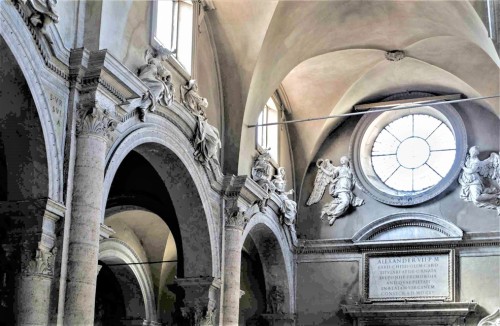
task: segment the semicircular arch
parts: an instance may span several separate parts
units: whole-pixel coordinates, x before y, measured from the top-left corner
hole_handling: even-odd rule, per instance
[[[6,10],[0,11],[3,19],[0,19],[0,39],[4,40],[6,45],[14,56],[24,76],[33,98],[41,125],[44,139],[48,170],[48,197],[59,202],[63,202],[63,168],[62,149],[57,145],[61,143],[57,138],[57,134],[49,108],[49,100],[43,86],[46,82],[42,77],[43,75],[52,76],[52,73],[46,71],[46,66],[27,28],[12,28],[15,26],[24,26],[24,23],[19,15],[13,6],[3,6]],[[18,20],[13,23],[12,20]]]
[[[266,288],[269,292],[270,287],[279,283],[284,288],[286,297],[285,306],[285,312],[294,313],[295,309],[295,297],[293,259],[293,254],[291,250],[282,226],[278,224],[275,220],[261,213],[257,213],[250,219],[243,232],[242,241],[240,245],[243,249],[243,245],[249,235],[253,239],[259,253],[263,267],[266,283]]]
[[[99,251],[99,260],[107,264],[129,264],[128,266],[134,275],[138,283],[141,290],[144,302],[146,318],[147,320],[156,322],[157,318],[154,292],[151,272],[148,265],[140,264],[142,261],[136,253],[124,242],[120,240],[111,238],[100,242]]]
[[[101,219],[104,219],[105,206],[114,177],[121,163],[131,151],[136,151],[150,163],[160,176],[168,189],[176,213],[181,235],[181,245],[184,264],[184,271],[180,271],[184,277],[201,275],[219,277],[220,272],[219,259],[218,221],[215,217],[210,204],[211,200],[209,195],[210,185],[203,167],[195,162],[193,154],[194,150],[185,136],[172,124],[164,119],[152,117],[157,120],[155,124],[148,124],[141,128],[135,129],[128,133],[124,131],[124,136],[119,139],[112,153],[108,153],[104,182],[102,215]]]

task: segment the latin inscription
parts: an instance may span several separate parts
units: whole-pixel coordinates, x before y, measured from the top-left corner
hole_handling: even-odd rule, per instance
[[[449,261],[449,256],[446,254],[438,254],[436,255],[424,255],[389,257],[369,257],[369,288],[368,299],[375,299],[407,298],[430,297],[449,297],[449,275],[448,271]]]

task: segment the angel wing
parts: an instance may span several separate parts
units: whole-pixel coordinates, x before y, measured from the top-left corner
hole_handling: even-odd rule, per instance
[[[481,162],[481,165],[479,170],[479,174],[484,177],[490,179],[494,181],[498,184],[500,181],[500,155],[496,153],[491,153],[489,158]]]
[[[306,203],[306,206],[310,206],[320,201],[324,194],[325,190],[327,186],[332,180],[332,176],[325,172],[333,169],[333,165],[331,163],[328,159],[321,159],[316,163],[319,169],[314,182],[314,187],[312,192],[309,198]]]

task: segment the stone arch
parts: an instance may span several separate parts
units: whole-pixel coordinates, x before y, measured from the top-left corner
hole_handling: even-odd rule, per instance
[[[103,206],[106,203],[112,182],[119,166],[126,156],[132,151],[136,151],[149,162],[160,176],[169,192],[178,220],[182,243],[178,247],[178,254],[183,258],[183,271],[178,271],[183,277],[196,276],[211,276],[218,277],[220,272],[219,259],[219,242],[218,227],[220,223],[212,211],[211,200],[209,195],[210,187],[206,174],[202,166],[195,162],[193,154],[194,150],[186,137],[171,123],[158,117],[160,126],[156,124],[147,124],[143,127],[124,134],[113,149],[113,152],[108,154],[105,174],[103,193]]]
[[[252,237],[260,256],[264,272],[266,287],[266,296],[273,285],[278,285],[282,287],[285,297],[285,304],[283,308],[285,313],[292,314],[295,312],[295,297],[293,253],[290,249],[283,227],[272,218],[261,213],[257,213],[250,220],[243,232],[241,248],[249,236]]]
[[[49,72],[30,32],[19,14],[13,6],[4,2],[0,4],[2,8],[0,11],[0,41],[3,40],[14,56],[22,72],[30,90],[38,115],[41,125],[46,154],[48,170],[48,197],[59,202],[63,202],[63,152],[60,144],[62,143],[58,138],[51,114],[48,96],[44,87],[45,83],[61,84],[61,81],[55,77]]]
[[[99,260],[107,264],[132,264],[127,266],[133,273],[140,287],[144,303],[146,320],[150,322],[157,322],[156,308],[151,273],[148,265],[138,264],[133,264],[142,262],[136,253],[124,242],[117,239],[108,239],[101,241],[99,251]]]

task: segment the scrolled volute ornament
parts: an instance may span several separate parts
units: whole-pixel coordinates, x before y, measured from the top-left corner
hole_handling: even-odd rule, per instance
[[[461,175],[459,177],[459,181],[461,188],[460,198],[468,202],[472,202],[476,206],[480,208],[495,209],[500,216],[500,155],[497,153],[491,153],[489,157],[482,161],[478,159],[479,149],[477,146],[471,146],[465,160]]]
[[[76,136],[89,135],[96,135],[104,137],[108,137],[110,132],[114,131],[118,123],[118,121],[111,116],[110,112],[104,109],[99,108],[95,106],[85,107],[87,106],[81,106],[78,110],[77,114],[78,114],[76,126]]]
[[[329,193],[333,199],[330,203],[326,204],[322,209],[320,218],[326,215],[329,220],[329,224],[332,225],[338,217],[344,215],[351,206],[356,207],[364,204],[364,200],[355,196],[353,192],[355,184],[354,174],[350,166],[350,161],[348,157],[344,156],[340,158],[341,166],[334,166],[329,159],[321,159],[317,161],[318,172],[315,179],[313,191],[310,196],[306,204],[308,206],[318,203],[322,198],[328,185],[329,187]]]

